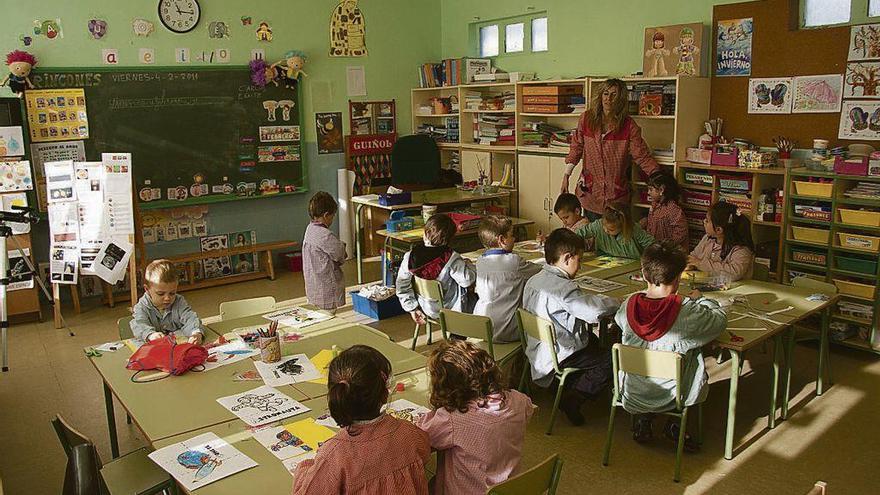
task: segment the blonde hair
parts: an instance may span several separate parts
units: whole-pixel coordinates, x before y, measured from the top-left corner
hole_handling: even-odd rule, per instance
[[[146,284],[174,283],[178,282],[179,278],[178,271],[172,262],[166,259],[159,259],[151,262],[146,268],[144,272],[144,279]]]
[[[619,91],[616,99],[613,103],[607,124],[609,125],[609,130],[618,130],[622,128],[624,122],[628,115],[628,90],[626,85],[622,80],[614,78],[603,81],[599,84],[596,91],[591,100],[587,116],[587,121],[591,131],[602,133],[605,114],[602,103],[602,95],[607,89],[615,88]]]
[[[632,238],[633,228],[633,222],[631,217],[631,213],[627,205],[620,203],[612,203],[605,207],[602,219],[607,222],[620,228],[623,238],[628,240]]]

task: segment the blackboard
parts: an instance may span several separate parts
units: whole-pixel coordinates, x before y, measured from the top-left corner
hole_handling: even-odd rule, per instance
[[[305,171],[301,147],[301,115],[297,84],[292,88],[269,85],[262,89],[250,83],[250,70],[245,65],[219,68],[139,68],[40,69],[31,76],[37,89],[85,88],[90,138],[84,143],[88,160],[100,160],[101,152],[131,152],[135,190],[139,192],[141,208],[173,206],[230,200],[267,194],[303,191]],[[187,189],[186,200],[177,200],[184,194],[175,194],[181,187]],[[145,189],[151,189],[161,196],[156,198]],[[202,180],[202,187],[195,187],[198,178]],[[261,153],[263,158],[283,161],[261,161]]]

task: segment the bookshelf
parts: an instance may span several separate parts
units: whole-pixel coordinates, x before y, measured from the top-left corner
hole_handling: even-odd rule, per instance
[[[832,326],[853,325],[847,329],[856,332],[841,340],[833,339],[836,344],[880,354],[880,333],[878,329],[880,305],[878,259],[880,248],[880,197],[853,197],[850,191],[860,185],[870,189],[880,187],[880,177],[843,175],[819,172],[800,168],[791,170],[788,179],[788,193],[785,207],[786,221],[784,240],[784,281],[789,282],[796,276],[804,276],[835,284],[838,288],[841,298],[831,315]]]

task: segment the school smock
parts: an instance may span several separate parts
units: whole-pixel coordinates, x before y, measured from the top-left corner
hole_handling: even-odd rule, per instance
[[[418,427],[406,421],[384,414],[375,420],[358,424],[338,431],[336,435],[322,444],[315,458],[302,461],[295,470],[292,494],[297,495],[428,495],[428,485],[424,469],[431,453],[428,435]]]
[[[416,295],[413,288],[413,280],[414,274],[410,266],[410,259],[412,251],[404,254],[398,273],[396,281],[396,291],[402,307],[405,311],[410,312],[420,309],[431,319],[439,319],[439,310],[445,308],[466,313],[464,292],[466,288],[474,284],[476,276],[474,267],[468,263],[456,252],[452,251],[447,261],[435,279],[439,282],[443,293],[443,302],[427,298],[421,295]]]
[[[653,236],[649,235],[639,224],[633,224],[632,235],[630,239],[625,239],[622,233],[612,236],[606,233],[602,225],[602,219],[598,219],[582,227],[574,232],[585,239],[593,239],[595,244],[596,251],[601,255],[606,255],[634,259],[640,259],[642,251],[647,247],[656,242]]]
[[[685,253],[689,253],[689,237],[687,220],[681,207],[673,201],[666,201],[664,202],[652,202],[650,211],[648,215],[640,221],[640,226],[659,242],[666,241],[680,246]]]
[[[713,276],[723,278],[722,282],[731,282],[752,278],[753,270],[754,254],[752,250],[745,246],[734,246],[725,258],[721,258],[722,244],[717,239],[706,234],[690,254],[699,260],[695,267],[700,271],[709,273]]]
[[[519,469],[527,424],[536,408],[528,396],[512,389],[506,390],[503,402],[500,394],[491,395],[482,404],[475,400],[468,404],[468,410],[463,413],[457,410],[450,412],[442,408],[427,413],[417,421],[417,425],[428,434],[432,448],[444,453],[438,457],[438,465],[432,493],[436,495],[485,495],[490,487],[505,481]]]
[[[601,316],[615,313],[619,303],[614,299],[603,295],[590,295],[581,290],[575,282],[561,269],[552,265],[543,265],[542,270],[528,280],[523,290],[523,308],[535,315],[552,322],[557,340],[557,354],[559,362],[576,352],[586,347],[589,341],[586,323],[597,323]],[[525,351],[530,363],[532,380],[541,387],[549,386],[553,378],[553,364],[551,351],[548,345],[529,336]]]
[[[341,268],[346,258],[345,243],[339,240],[328,227],[319,222],[310,222],[305,231],[302,248],[303,268],[306,295],[309,303],[323,309],[333,310],[345,304],[344,279],[343,273]]]
[[[476,262],[476,279],[475,292],[479,298],[475,305],[473,314],[490,317],[493,327],[493,342],[520,342],[520,334],[515,311],[521,306],[523,289],[527,280],[541,269],[539,265],[524,260],[517,254],[499,249],[489,249]]]
[[[705,345],[715,340],[726,327],[727,321],[725,312],[717,301],[702,297],[695,299],[674,295],[662,300],[650,300],[641,292],[628,297],[615,316],[615,321],[622,330],[622,344],[651,350],[675,352],[682,355],[682,381],[684,405],[689,406],[705,401],[708,393],[708,378],[701,349]],[[636,414],[667,411],[675,408],[675,381],[621,373],[619,378],[623,383],[621,401],[628,412]],[[636,304],[640,298],[643,304]],[[639,328],[640,336],[634,328]]]
[[[158,309],[153,303],[148,293],[144,293],[133,308],[133,318],[129,324],[135,339],[146,341],[147,337],[154,332],[189,337],[196,333],[203,333],[201,320],[182,295],[177,294],[169,307],[164,311]]]

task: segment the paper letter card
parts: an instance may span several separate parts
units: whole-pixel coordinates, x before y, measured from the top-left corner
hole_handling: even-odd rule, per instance
[[[169,473],[189,492],[244,470],[257,466],[256,462],[213,433],[206,433],[183,442],[171,445],[152,452],[148,456],[162,468]]]
[[[217,402],[234,414],[250,426],[258,426],[290,417],[309,411],[310,409],[288,396],[269,386],[264,385],[246,392],[225,397],[218,398]]]

